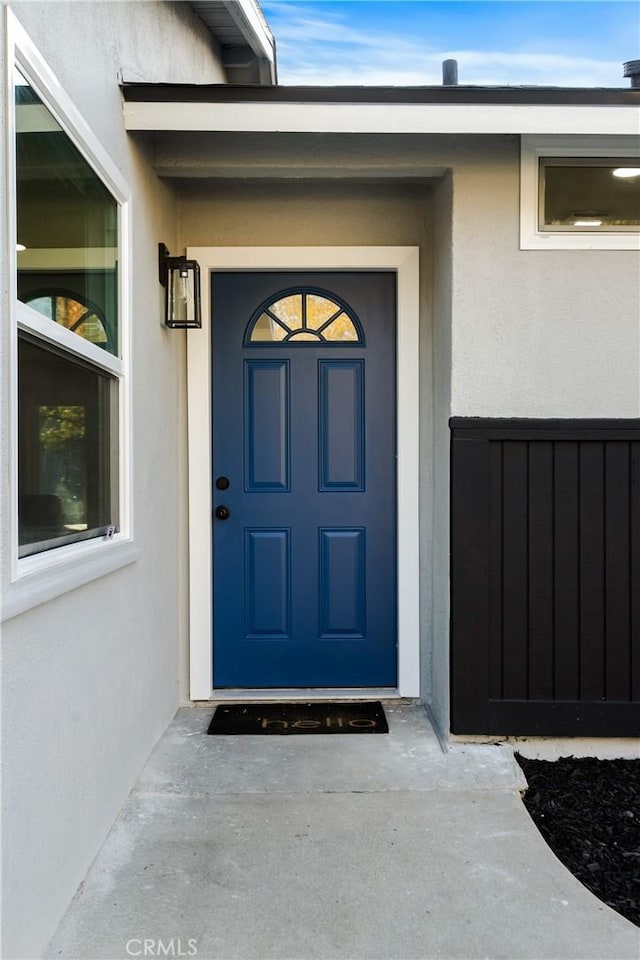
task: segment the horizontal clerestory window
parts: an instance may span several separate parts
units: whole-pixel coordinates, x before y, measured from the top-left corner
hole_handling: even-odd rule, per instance
[[[616,158],[577,158],[541,157],[540,162],[539,187],[539,226],[540,230],[605,232],[610,231],[637,231],[640,227],[640,160]]]
[[[594,249],[625,250],[640,249],[640,136],[531,136],[521,136],[520,199],[521,249]]]

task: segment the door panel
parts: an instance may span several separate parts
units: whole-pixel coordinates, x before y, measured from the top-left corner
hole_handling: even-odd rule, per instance
[[[290,532],[286,530],[245,530],[244,570],[246,639],[290,639],[291,581],[290,550]]]
[[[320,534],[320,639],[366,639],[366,568],[365,529],[348,530],[342,529],[335,530],[321,529]]]
[[[244,429],[245,447],[244,468],[246,492],[269,491],[289,491],[290,439],[290,392],[289,361],[245,360],[244,397]]]
[[[213,488],[214,508],[227,507],[227,519],[214,519],[214,683],[215,687],[393,686],[397,685],[395,381],[395,275],[390,273],[258,273],[220,273],[212,275],[214,476],[229,478],[228,489]]]
[[[364,456],[364,360],[337,360],[333,361],[319,361],[319,402],[318,406],[319,464],[319,490],[324,491],[362,491],[364,487],[365,461]]]

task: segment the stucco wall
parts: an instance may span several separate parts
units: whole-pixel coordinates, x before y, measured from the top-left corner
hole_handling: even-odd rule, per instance
[[[637,417],[640,413],[640,263],[636,251],[519,251],[519,145],[510,138],[479,138],[461,143],[455,154],[453,207],[452,414],[463,416],[520,417]]]
[[[205,245],[236,246],[321,245],[424,244],[426,207],[424,202],[425,188],[421,185],[322,181],[216,182],[209,180],[176,181],[180,244],[194,246]]]
[[[157,244],[161,240],[178,253],[173,190],[153,174],[144,147],[133,142],[124,131],[118,82],[122,71],[143,80],[218,82],[224,79],[208,33],[186,3],[48,3],[28,2],[9,5],[132,188],[133,371],[134,529],[141,556],[135,563],[4,622],[2,632],[3,664],[2,712],[4,957],[39,957],[109,829],[140,768],[178,705],[178,640],[186,631],[186,556],[185,335],[162,327],[162,291],[157,278]],[[8,482],[7,325],[3,324],[2,364],[3,568],[7,574]],[[2,262],[2,316],[7,317],[6,264]]]
[[[430,609],[422,618],[429,625],[431,657],[430,672],[431,677],[429,701],[431,705],[433,721],[438,725],[440,732],[446,735],[449,729],[449,564],[450,468],[449,453],[450,437],[448,419],[451,403],[451,334],[452,312],[452,175],[448,174],[437,182],[432,195],[431,241],[432,255],[431,285],[433,290],[432,331],[433,344],[432,403],[434,411],[431,453],[433,464],[432,502],[428,505],[433,527],[432,567],[425,567],[432,580],[432,599]]]

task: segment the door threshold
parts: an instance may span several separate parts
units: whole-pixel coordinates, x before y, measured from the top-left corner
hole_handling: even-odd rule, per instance
[[[388,688],[285,688],[251,689],[242,688],[234,689],[214,689],[211,694],[210,701],[235,701],[248,702],[333,700],[356,700],[401,699],[397,688]]]

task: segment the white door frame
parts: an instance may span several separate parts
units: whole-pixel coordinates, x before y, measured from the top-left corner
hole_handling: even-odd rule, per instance
[[[187,333],[188,453],[189,477],[189,563],[190,694],[191,700],[209,700],[216,696],[212,688],[213,625],[212,606],[212,550],[211,295],[211,271],[376,270],[394,271],[397,275],[397,383],[398,637],[398,694],[403,697],[418,697],[420,692],[419,651],[420,647],[419,610],[419,247],[188,247],[187,256],[198,261],[202,272],[202,328]]]

